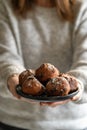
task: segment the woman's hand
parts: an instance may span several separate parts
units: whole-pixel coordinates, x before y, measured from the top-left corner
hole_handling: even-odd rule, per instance
[[[77,101],[81,99],[83,91],[83,88],[79,82],[78,83],[78,91],[79,91],[77,95],[76,95],[70,100],[74,101]]]
[[[78,83],[78,89],[79,91],[77,95],[76,95],[72,98],[64,101],[54,102],[41,102],[40,105],[43,106],[55,107],[59,105],[63,105],[69,102],[70,101],[79,101],[77,100],[81,99],[83,90],[83,88],[79,82]]]
[[[63,105],[69,102],[70,100],[71,99],[63,101],[53,102],[40,102],[40,105],[43,106],[55,107],[59,105]]]
[[[13,94],[12,95],[16,97],[16,98],[29,103],[35,103],[37,102],[31,101],[28,99],[24,98],[17,94],[16,89],[16,87],[19,83],[19,74],[13,74],[13,75],[9,77],[7,82],[9,91]]]
[[[16,87],[19,83],[19,74],[14,74],[10,76],[7,81],[8,87],[8,88],[12,94],[14,96],[19,99],[20,99],[20,94],[19,96],[16,92]]]
[[[16,87],[19,83],[19,74],[15,74],[9,77],[7,82],[8,86],[9,89],[13,96],[17,97],[16,98],[26,102],[32,103],[36,103],[37,102],[31,101],[28,99],[24,98],[17,94],[16,89]],[[79,93],[77,95],[70,99],[64,101],[54,102],[40,102],[40,105],[43,106],[55,107],[59,105],[63,105],[69,102],[70,101],[76,101],[80,99],[82,95],[83,90],[80,84],[78,82]]]

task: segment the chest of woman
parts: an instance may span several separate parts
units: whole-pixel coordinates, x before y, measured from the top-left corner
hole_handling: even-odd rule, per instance
[[[29,19],[24,20],[20,22],[19,26],[20,30],[21,43],[24,60],[25,64],[27,68],[35,68],[44,62],[49,62],[55,65],[62,71],[66,71],[68,70],[70,65],[71,65],[72,59],[72,54],[71,35],[69,23],[65,23],[59,20],[57,15],[55,11],[56,10],[52,10],[52,12],[48,11],[47,13],[47,11],[43,13],[39,11],[38,14],[38,16],[36,13],[30,14]]]

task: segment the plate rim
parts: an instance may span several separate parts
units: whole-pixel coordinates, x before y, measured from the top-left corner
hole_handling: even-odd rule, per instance
[[[77,94],[78,94],[79,90],[74,91],[76,92],[71,93],[66,96],[34,96],[23,93],[21,90],[22,87],[18,84],[16,87],[16,91],[18,95],[19,94],[21,96],[30,100],[41,102],[57,102],[67,100],[71,98]]]

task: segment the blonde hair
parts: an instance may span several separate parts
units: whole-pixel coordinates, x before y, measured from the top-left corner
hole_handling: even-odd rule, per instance
[[[73,20],[74,16],[73,6],[74,6],[76,0],[54,0],[55,2],[57,11],[60,17],[64,19],[64,20],[71,21]],[[32,9],[32,6],[33,0],[12,0],[12,4],[13,8],[17,15],[24,16],[25,16],[30,9]]]

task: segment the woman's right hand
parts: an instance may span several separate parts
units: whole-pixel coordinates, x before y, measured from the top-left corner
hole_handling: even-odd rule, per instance
[[[7,82],[9,91],[13,94],[12,95],[16,97],[16,98],[29,103],[37,103],[28,99],[24,98],[17,94],[16,89],[16,87],[19,83],[19,74],[14,74],[8,78]]]
[[[21,96],[17,94],[16,89],[16,87],[19,83],[19,74],[14,74],[10,76],[7,81],[8,88],[9,90],[12,94],[14,96],[19,99],[20,99]]]

